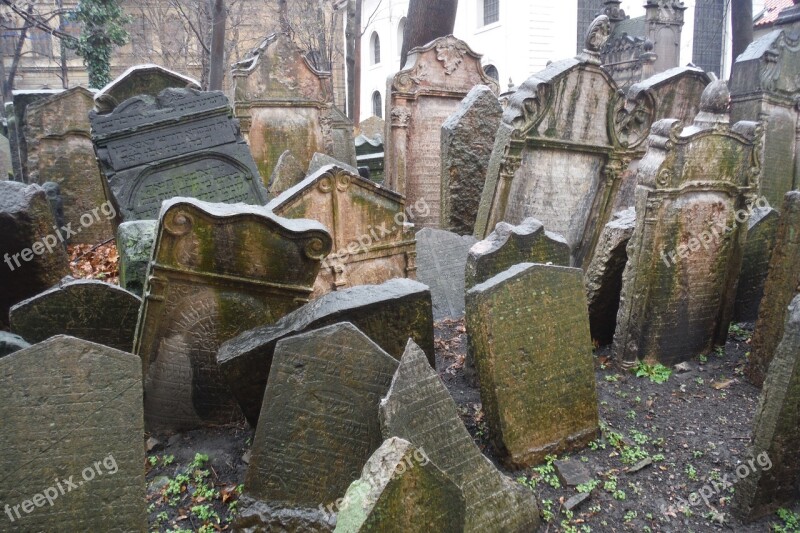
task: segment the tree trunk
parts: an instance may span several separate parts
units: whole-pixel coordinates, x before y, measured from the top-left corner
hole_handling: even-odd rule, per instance
[[[401,69],[406,63],[408,51],[418,46],[424,45],[437,38],[448,35],[453,33],[458,4],[458,0],[410,0],[401,53]]]
[[[226,8],[224,0],[210,0],[213,2],[212,11],[212,33],[210,55],[209,90],[216,91],[222,90],[225,71],[225,44],[226,22]]]
[[[744,51],[753,40],[753,21],[752,0],[732,0],[731,5],[732,27],[732,52],[733,62]]]
[[[361,29],[356,24],[356,11],[360,9],[361,0],[348,0],[346,15],[345,40],[346,71],[347,83],[347,99],[346,114],[352,120],[355,118],[353,113],[355,100],[355,49],[357,36]]]
[[[62,84],[62,89],[69,89],[69,76],[67,54],[67,49],[63,39],[59,39],[60,61],[60,65]],[[59,11],[59,28],[62,29],[64,22],[64,16],[62,12],[63,6],[63,0],[57,0],[56,4]]]

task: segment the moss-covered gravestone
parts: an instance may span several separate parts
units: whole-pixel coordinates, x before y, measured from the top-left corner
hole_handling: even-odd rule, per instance
[[[5,507],[0,519],[0,531],[147,531],[144,434],[142,407],[141,364],[137,356],[68,336],[57,336],[0,359],[0,416],[3,426],[0,436],[0,445],[3,451],[0,461],[0,501]]]
[[[322,259],[330,251],[331,239],[323,226],[311,220],[288,220],[277,217],[264,207],[208,203],[188,198],[175,198],[164,202],[159,219],[158,232],[144,292],[144,302],[138,325],[134,353],[141,355],[145,379],[145,416],[149,427],[178,430],[191,428],[206,424],[225,423],[240,419],[240,409],[216,365],[216,354],[220,344],[249,329],[274,322],[308,301]]]
[[[530,467],[544,461],[545,456],[579,448],[597,437],[598,417],[592,350],[582,271],[574,268],[528,263],[522,263],[472,288],[467,294],[466,324],[469,335],[469,349],[473,356],[480,380],[481,399],[493,441],[507,463],[514,468]]]
[[[119,259],[119,279],[120,285],[127,290],[142,296],[149,262],[151,257],[157,224],[156,220],[143,220],[121,223],[117,229],[116,243]]]
[[[380,405],[381,426],[384,438],[398,437],[410,442],[418,449],[424,450],[428,458],[463,491],[466,508],[464,531],[470,533],[497,531],[521,533],[535,531],[541,522],[535,496],[531,491],[505,476],[484,456],[475,444],[459,416],[457,406],[435,370],[431,368],[423,351],[410,339],[388,393]]]
[[[324,508],[335,503],[358,477],[363,466],[382,441],[377,409],[378,403],[388,390],[398,362],[349,323],[341,323],[283,340],[278,344],[263,403],[263,409],[253,442],[250,464],[245,481],[244,507],[237,523],[238,527],[253,527],[257,525],[272,525],[276,515],[291,509],[297,518],[281,525],[290,531],[309,530],[306,526],[297,530],[297,519],[319,524],[317,530],[324,530],[329,520]],[[251,501],[260,501],[276,511],[271,512]]]
[[[350,485],[338,509],[336,533],[363,533],[375,531],[398,533],[417,531],[449,533],[462,533],[464,526],[465,501],[460,488],[429,460],[424,452],[403,439],[393,437],[384,441],[367,462],[362,471],[361,478]]]
[[[132,97],[143,95],[155,97],[164,90],[168,88],[185,88],[200,89],[200,84],[197,80],[154,64],[141,64],[132,66],[104,87],[95,95],[96,109],[103,114],[113,111],[119,104]]]

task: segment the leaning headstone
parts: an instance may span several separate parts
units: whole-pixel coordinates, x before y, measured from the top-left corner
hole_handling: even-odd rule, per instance
[[[431,207],[427,213],[420,213],[412,220],[420,227],[439,227],[442,186],[441,137],[442,123],[457,110],[461,101],[475,85],[483,84],[498,92],[498,84],[486,75],[480,63],[480,56],[465,43],[449,34],[410,51],[404,68],[393,76],[389,84],[385,143],[386,149],[386,185],[405,196],[412,206],[422,199]]]
[[[465,285],[467,289],[485,281],[517,264],[528,262],[570,266],[570,251],[569,246],[563,237],[545,230],[540,221],[529,217],[516,227],[504,222],[499,223],[487,239],[474,244],[469,250],[465,273]]]
[[[353,482],[348,489],[338,510],[335,533],[364,533],[372,531],[423,531],[449,533],[460,533],[464,530],[465,504],[461,489],[428,459],[424,452],[403,439],[393,437],[384,441],[367,462],[362,471],[361,478]]]
[[[302,181],[305,177],[305,170],[293,155],[290,150],[286,150],[280,156],[271,175],[268,186],[268,191],[271,197],[276,197],[285,191]]]
[[[44,190],[37,185],[27,185],[10,181],[1,181],[0,186],[0,258],[3,262],[0,266],[0,326],[8,325],[8,312],[11,306],[52,286],[69,273],[68,259],[63,242],[55,228],[55,221]]]
[[[800,395],[800,297],[795,297],[788,309],[782,337],[769,366],[755,417],[749,461],[741,465],[750,465],[749,474],[743,477],[736,486],[734,501],[736,511],[748,522],[774,512],[780,508],[797,502],[797,483],[800,476],[800,411],[797,406]]]
[[[338,160],[333,157],[322,153],[316,152],[313,155],[308,167],[306,175],[309,176],[316,173],[321,169],[327,166],[334,165],[354,174],[358,174],[358,170],[353,166]]]
[[[28,106],[36,102],[58,94],[64,90],[51,90],[15,90],[12,94],[12,100],[5,103],[5,115],[7,122],[13,174],[16,181],[28,183],[27,163],[28,159],[27,146],[25,134],[25,128]]]
[[[775,244],[780,216],[777,211],[768,206],[761,208],[755,208],[748,220],[748,234],[743,253],[742,267],[739,277],[734,314],[734,319],[738,322],[755,322],[758,316],[758,308],[763,296],[770,260]]]
[[[783,327],[787,314],[787,306],[800,291],[800,191],[790,191],[785,195],[775,242],[775,247],[771,258],[752,341],[751,352],[744,374],[753,385],[760,386],[764,379],[776,348],[784,334]]]
[[[257,525],[272,525],[272,514],[257,506],[249,509],[248,499],[262,502],[268,506],[290,511],[313,522],[315,515],[319,515],[319,530],[325,530],[329,520],[322,509],[333,504],[359,476],[360,470],[382,442],[377,405],[388,390],[398,362],[351,324],[341,323],[279,341],[264,398],[260,422],[254,437],[250,464],[245,481],[244,501],[237,527],[253,527]],[[282,525],[293,532],[292,523]]]
[[[137,330],[134,352],[142,358],[145,378],[145,416],[148,427],[178,431],[207,424],[226,423],[242,418],[237,403],[217,367],[215,357],[220,344],[252,328],[273,322],[307,302],[322,259],[328,255],[332,240],[322,225],[311,220],[288,220],[277,217],[264,207],[208,203],[188,198],[175,198],[163,202],[155,245],[144,291],[144,301]]]
[[[430,366],[435,366],[433,327],[430,291],[426,285],[407,279],[394,279],[377,286],[367,285],[359,286],[328,294],[287,315],[274,324],[253,329],[221,345],[217,358],[217,364],[251,425],[256,427],[276,345],[281,339],[344,321],[352,323],[390,355],[399,360],[410,337],[426,351]]]
[[[0,331],[0,357],[3,357],[12,353],[31,346],[30,344],[21,337],[6,331]]]
[[[5,506],[1,529],[5,531],[147,531],[142,406],[141,361],[131,354],[67,336],[58,336],[0,359],[0,417],[3,421],[3,430],[0,434],[2,480],[0,484],[0,500]]]
[[[119,281],[122,288],[142,297],[144,288],[148,265],[151,257],[157,224],[156,220],[143,220],[121,223],[117,230],[116,244],[119,258]]]
[[[582,271],[576,268],[528,263],[522,263],[472,288],[467,294],[466,324],[469,337],[469,346],[478,372],[482,404],[492,439],[507,465],[515,469],[531,467],[544,461],[545,457],[579,449],[597,437],[599,428],[592,348]]]
[[[433,464],[443,471],[463,492],[466,506],[464,532],[469,533],[492,531],[535,531],[540,523],[539,512],[534,493],[502,474],[478,449],[460,418],[457,406],[435,370],[431,368],[423,351],[410,340],[388,392],[380,404],[381,427],[384,438],[398,437],[408,441],[425,452]]]
[[[486,85],[476,85],[460,103],[457,110],[444,121],[441,132],[441,199],[440,228],[461,235],[472,235],[477,212],[496,133],[502,117],[502,108],[495,93]]]
[[[98,112],[104,114],[109,113],[122,103],[130,98],[145,95],[156,97],[164,90],[170,88],[183,89],[181,88],[201,89],[200,83],[194,79],[154,64],[142,64],[132,66],[96,93],[95,98],[95,104]]]
[[[438,321],[447,318],[458,318],[464,316],[465,269],[470,248],[477,242],[473,236],[461,236],[447,231],[430,228],[425,228],[416,233],[417,247],[416,278],[431,288],[434,319]]]
[[[138,96],[125,101],[107,115],[91,113],[92,135],[101,168],[108,181],[108,186],[120,208],[123,221],[157,218],[162,201],[179,196],[196,198],[212,202],[264,205],[268,197],[248,148],[235,121],[231,117],[227,98],[221,91],[205,92],[189,89],[166,89],[156,97]]]
[[[73,280],[69,279],[43,292],[12,307],[9,314],[11,330],[31,342],[36,343],[56,335],[67,335],[128,352],[132,350],[135,330],[142,298],[115,285],[95,280]]]

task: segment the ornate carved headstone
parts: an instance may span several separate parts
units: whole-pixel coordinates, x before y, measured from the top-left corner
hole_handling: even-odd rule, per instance
[[[103,114],[111,112],[120,104],[132,97],[147,95],[155,98],[164,90],[170,88],[180,89],[184,88],[200,90],[201,86],[199,81],[155,64],[142,64],[130,67],[123,73],[97,92],[95,99],[96,110]]]
[[[447,231],[430,228],[425,228],[416,233],[417,245],[417,279],[431,288],[434,319],[459,318],[464,315],[465,269],[469,250],[476,240],[473,236],[461,236]]]
[[[0,443],[2,447],[0,497],[7,511],[0,517],[0,529],[7,531],[62,531],[68,529],[79,531],[147,531],[142,409],[141,364],[138,357],[114,349],[66,336],[58,336],[0,359],[0,417],[3,421]]]
[[[143,295],[148,266],[152,252],[158,222],[154,220],[143,220],[121,223],[117,229],[116,243],[119,259],[119,278],[120,286],[129,291],[140,296]]]
[[[758,308],[763,296],[770,260],[775,244],[780,216],[777,211],[768,206],[761,208],[756,207],[748,219],[748,234],[743,253],[742,267],[739,276],[734,315],[734,320],[741,322],[755,322],[758,316]]]
[[[386,185],[404,195],[411,206],[422,198],[430,207],[429,212],[415,217],[414,222],[421,227],[439,227],[441,194],[441,128],[446,119],[457,110],[460,102],[476,84],[488,85],[495,93],[499,91],[497,83],[485,74],[480,63],[480,55],[471,50],[466,43],[450,35],[409,51],[406,68],[395,74],[389,85],[390,95],[387,99],[386,162]]]
[[[263,207],[239,205],[211,204],[190,198],[174,198],[163,203],[155,246],[144,291],[145,297],[137,331],[134,353],[141,355],[145,376],[145,414],[148,427],[178,430],[197,427],[203,424],[225,423],[241,418],[238,405],[218,370],[215,357],[221,343],[259,325],[272,323],[308,301],[321,261],[329,252],[332,240],[323,226],[314,221],[281,219]]]
[[[157,218],[163,200],[181,196],[215,202],[263,205],[267,200],[267,193],[235,120],[231,118],[227,99],[222,92],[204,92],[191,89],[166,89],[156,97],[140,96],[129,99],[119,105],[110,114],[102,115],[94,113],[90,116],[93,140],[101,167],[108,181],[109,188],[119,206],[123,221]]]

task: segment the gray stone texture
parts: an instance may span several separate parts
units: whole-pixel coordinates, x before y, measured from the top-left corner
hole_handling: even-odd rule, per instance
[[[748,234],[743,253],[742,266],[739,276],[734,313],[734,320],[738,322],[755,322],[758,316],[758,309],[763,296],[770,260],[775,244],[780,216],[778,212],[770,207],[754,208],[748,220]]]
[[[182,89],[183,88],[200,89],[200,82],[189,77],[154,64],[140,64],[129,68],[103,88],[99,90],[95,96],[96,110],[104,114],[109,113],[126,100],[133,97],[145,95],[156,97],[164,90],[170,88]]]
[[[449,318],[459,318],[464,315],[465,269],[470,248],[477,242],[473,236],[461,236],[447,231],[430,228],[424,228],[416,233],[417,268],[416,273],[417,279],[430,287],[433,306],[434,321]]]
[[[148,265],[151,257],[158,221],[152,220],[124,222],[117,227],[116,243],[119,259],[119,278],[120,286],[137,295],[142,296],[144,288]]]
[[[290,150],[285,150],[278,159],[270,177],[267,188],[270,196],[274,198],[302,181],[306,175],[304,169],[293,155]]]

